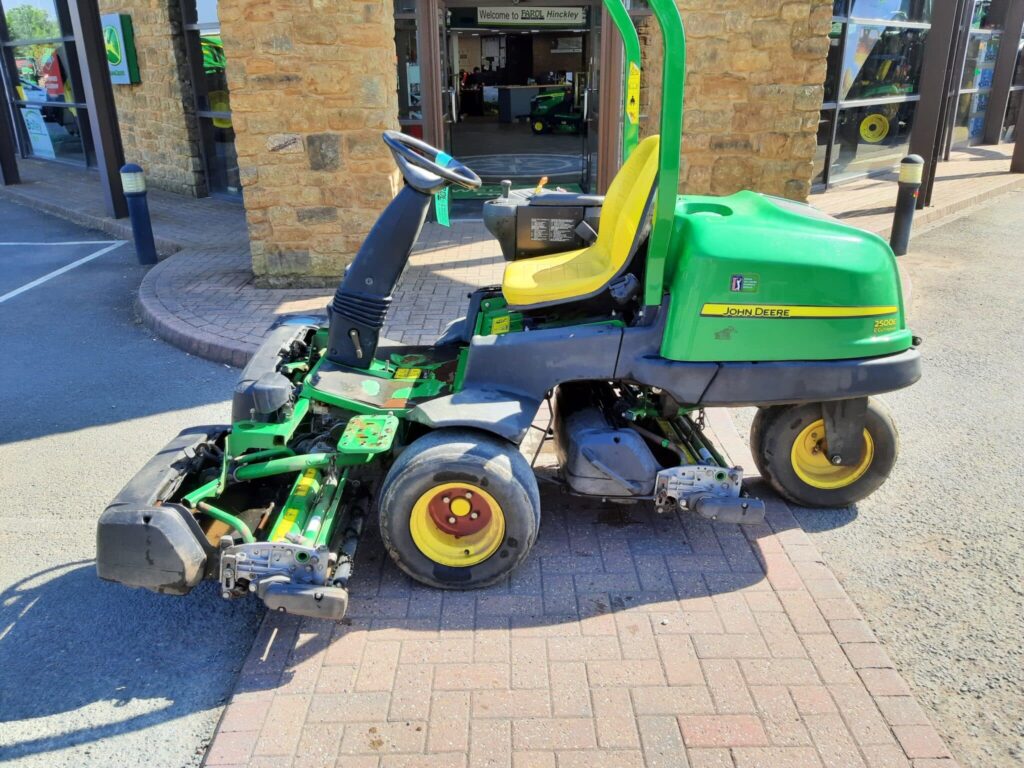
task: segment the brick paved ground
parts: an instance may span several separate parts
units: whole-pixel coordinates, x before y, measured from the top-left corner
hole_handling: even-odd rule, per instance
[[[767,524],[751,528],[714,524],[683,514],[658,517],[648,504],[628,507],[585,503],[545,487],[540,538],[532,554],[507,584],[475,592],[444,592],[421,587],[403,576],[384,554],[376,530],[367,531],[358,553],[349,616],[339,624],[268,614],[207,756],[207,766],[471,767],[784,768],[791,766],[954,768],[956,764],[870,629],[784,504],[771,499]],[[739,457],[745,449],[727,420],[716,418],[713,427],[722,445]]]

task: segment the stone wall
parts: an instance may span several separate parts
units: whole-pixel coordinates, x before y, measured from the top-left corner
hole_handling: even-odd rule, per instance
[[[101,13],[126,13],[131,15],[141,82],[135,85],[114,85],[113,89],[126,160],[144,166],[150,186],[190,195],[205,195],[205,183],[193,113],[193,102],[183,43],[179,0],[100,0]]]
[[[253,271],[264,285],[334,285],[385,205],[398,191],[399,178],[390,154],[379,137],[384,129],[397,128],[397,71],[392,0],[345,2],[334,0],[220,0],[220,13],[237,150],[251,240]]]
[[[744,187],[801,200],[808,197],[823,88],[832,6],[830,0],[677,0],[687,32],[687,75],[681,187],[687,193],[729,194]],[[661,46],[655,20],[646,18],[639,26],[643,50],[642,113],[646,116],[641,127],[645,134],[655,131],[659,117]]]

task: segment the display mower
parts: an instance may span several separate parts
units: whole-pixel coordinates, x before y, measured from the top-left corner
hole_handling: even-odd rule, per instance
[[[744,493],[742,468],[729,465],[702,429],[702,410],[712,406],[757,406],[750,446],[761,475],[787,500],[814,507],[848,506],[879,488],[895,464],[899,442],[892,420],[875,395],[910,385],[920,377],[918,342],[907,327],[896,260],[885,241],[798,203],[746,191],[724,197],[678,195],[684,52],[683,26],[672,0],[649,0],[664,41],[663,88],[660,135],[637,142],[635,113],[627,110],[623,164],[604,197],[548,192],[506,193],[486,204],[485,219],[509,259],[501,283],[470,294],[467,313],[430,346],[409,346],[381,338],[393,295],[436,193],[452,185],[474,190],[482,182],[467,166],[417,139],[390,130],[383,135],[406,182],[372,229],[335,292],[324,322],[294,317],[275,328],[249,363],[234,391],[231,425],[187,428],[145,466],[100,516],[96,565],[101,578],[172,594],[186,594],[204,579],[216,579],[225,598],[255,594],[272,609],[335,620],[345,615],[356,545],[367,519],[376,514],[385,549],[401,570],[427,586],[455,589],[482,587],[504,579],[527,557],[538,535],[541,511],[537,479],[521,445],[539,415],[556,450],[559,480],[570,493],[612,501],[653,503],[660,512],[755,524],[764,517],[764,503]],[[630,52],[636,34],[619,0],[605,0]],[[627,89],[636,89],[638,70],[629,70]]]

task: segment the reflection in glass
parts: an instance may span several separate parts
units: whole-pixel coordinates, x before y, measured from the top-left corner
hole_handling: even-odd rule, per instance
[[[224,121],[214,118],[200,118],[203,124],[203,134],[213,139],[206,144],[207,162],[207,179],[210,191],[235,195],[241,195],[241,188],[237,156],[234,144],[235,135],[229,120],[226,127]]]
[[[412,19],[397,19],[395,23],[395,40],[398,57],[398,92],[399,118],[403,120],[422,120],[421,87],[420,67],[418,59],[416,22]]]
[[[0,4],[3,8],[8,29],[8,39],[13,41],[53,39],[62,36],[55,7],[52,0],[2,0]]]
[[[873,99],[916,94],[918,89],[927,30],[856,24],[849,24],[840,85],[840,99]]]
[[[840,17],[846,16],[847,0],[833,0],[833,16]]]
[[[394,0],[394,14],[397,16],[401,14],[415,14],[416,10],[416,0]]]
[[[200,35],[200,43],[203,60],[202,65],[204,80],[199,97],[200,109],[222,112],[230,112],[230,104],[226,73],[226,60],[219,30],[203,31]],[[227,121],[226,127],[230,127],[230,121]]]
[[[16,107],[21,123],[20,127],[27,142],[26,147],[31,155],[38,158],[66,160],[86,165],[85,151],[81,131],[81,121],[86,119],[85,110],[67,107],[44,107],[31,104]]]
[[[932,0],[853,0],[851,15],[858,18],[908,22],[930,22],[932,17]]]
[[[827,56],[827,72],[824,86],[825,90],[824,102],[834,102],[837,98],[837,89],[841,65],[840,57],[841,45],[841,39],[844,29],[844,24],[840,22],[833,22],[829,38],[829,48]]]
[[[961,86],[962,89],[991,88],[997,55],[1001,36],[995,35],[970,35]]]
[[[1007,111],[1004,119],[1001,137],[1001,142],[1014,142],[1017,138],[1016,124],[1020,115],[1021,105],[1024,100],[1024,90],[1011,91]]]
[[[951,146],[955,149],[962,149],[979,144],[982,140],[984,131],[985,115],[989,101],[989,92],[984,92],[961,94],[958,101],[956,114],[952,132]]]
[[[71,80],[68,57],[63,44],[37,43],[12,48],[18,80],[16,90],[18,99],[35,102],[47,102],[70,103],[75,101]]]
[[[875,171],[893,169],[906,154],[917,102],[910,103],[878,105],[843,109],[839,111],[837,137],[837,147],[833,150],[830,182]]]
[[[215,24],[219,23],[218,8],[217,0],[196,0],[196,23],[201,24]]]
[[[818,125],[816,147],[813,161],[814,167],[814,175],[811,184],[821,184],[825,182],[826,161],[828,145],[831,140],[833,122],[836,113],[832,110],[826,110],[821,112]]]
[[[972,29],[993,29],[999,26],[996,16],[991,12],[992,0],[977,0],[973,13],[971,25]]]
[[[1018,50],[1015,70],[1013,80],[1013,85],[1018,86],[1024,86],[1024,38],[1018,44]]]

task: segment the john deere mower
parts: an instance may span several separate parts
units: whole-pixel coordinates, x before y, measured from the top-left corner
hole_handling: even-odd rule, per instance
[[[215,579],[227,599],[254,593],[272,609],[333,620],[344,616],[357,542],[369,516],[377,516],[384,547],[400,569],[423,584],[450,589],[480,588],[505,578],[528,556],[538,534],[541,511],[537,480],[522,445],[539,413],[559,457],[559,481],[569,493],[613,501],[652,503],[658,511],[739,523],[761,522],[765,505],[744,492],[742,469],[728,464],[702,428],[702,409],[713,406],[757,406],[750,444],[761,474],[781,495],[798,504],[827,508],[851,504],[878,489],[893,468],[899,443],[890,415],[874,395],[913,384],[920,376],[919,354],[905,318],[896,261],[885,241],[795,202],[745,191],[726,197],[678,196],[685,34],[673,0],[649,0],[664,39],[663,93],[661,134],[637,143],[634,116],[628,113],[623,165],[604,197],[547,192],[515,197],[510,192],[489,204],[488,221],[509,258],[502,282],[470,293],[467,312],[432,345],[410,347],[381,337],[393,294],[435,195],[447,187],[479,188],[480,178],[461,162],[417,139],[390,130],[383,135],[406,184],[384,210],[339,285],[323,323],[298,317],[275,328],[247,366],[234,392],[231,425],[193,427],[176,437],[123,489],[98,520],[97,567],[101,578],[181,596],[205,579]],[[553,253],[516,259],[519,218],[533,222],[531,237],[550,236]],[[618,0],[606,0],[630,51],[636,35]],[[600,208],[596,230],[586,223],[586,209]]]
[[[577,106],[571,86],[567,85],[563,88],[539,94],[531,100],[529,118],[533,134],[552,133],[578,134],[585,128],[583,110]]]

